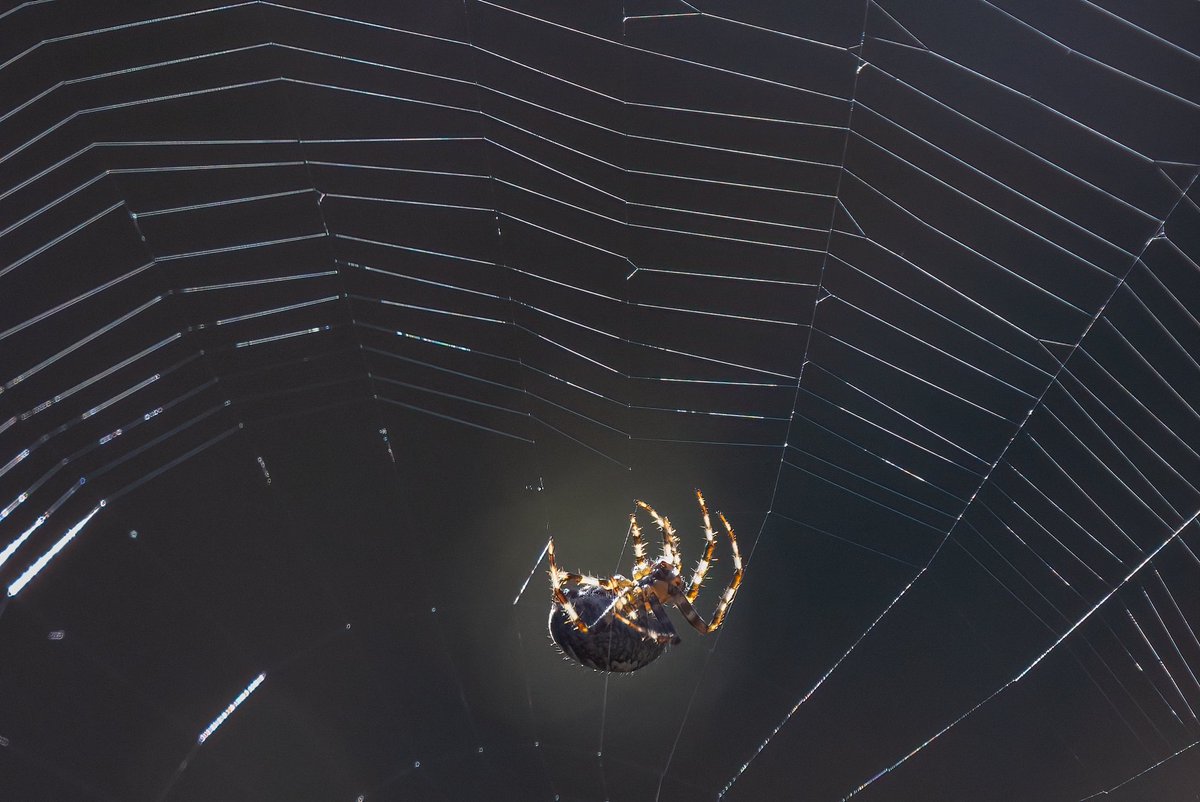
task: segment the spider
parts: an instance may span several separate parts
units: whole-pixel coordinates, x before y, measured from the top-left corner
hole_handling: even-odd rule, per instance
[[[677,536],[669,520],[655,511],[650,505],[639,499],[630,520],[635,560],[631,579],[617,574],[607,579],[562,571],[556,565],[553,537],[548,541],[547,552],[553,602],[548,623],[551,638],[569,658],[601,671],[632,672],[650,663],[681,640],[664,610],[666,604],[674,605],[700,634],[712,633],[720,627],[742,581],[743,566],[734,531],[723,514],[717,513],[731,542],[734,570],[732,580],[721,596],[710,624],[704,621],[693,605],[712,562],[717,539],[702,492],[696,489],[706,537],[705,551],[686,587],[681,577],[682,563]],[[663,550],[658,562],[647,561],[636,509],[646,510],[662,532]]]

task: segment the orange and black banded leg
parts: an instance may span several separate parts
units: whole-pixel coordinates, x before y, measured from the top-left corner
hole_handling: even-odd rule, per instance
[[[653,617],[658,623],[658,627],[666,634],[671,635],[671,644],[677,644],[682,641],[669,618],[665,609],[654,594],[649,592],[644,594],[645,605],[647,609]]]
[[[716,545],[716,534],[712,527],[710,514],[703,496],[700,490],[696,489],[696,496],[701,510],[706,540],[705,549],[688,586],[688,590],[686,595],[689,602],[695,602],[707,573],[714,561],[713,556]]]
[[[556,565],[553,537],[548,540],[547,553],[552,594],[553,598],[562,608],[567,615],[570,622],[581,632],[586,633],[588,629],[588,624],[584,623],[562,589],[566,583],[571,582],[580,585],[602,588],[616,592],[619,586],[618,580],[612,579],[601,579],[596,577],[560,570]]]
[[[709,626],[709,632],[714,631],[720,627],[742,581],[743,575],[743,564],[735,534],[733,529],[724,515],[718,511],[718,516],[730,540],[734,567],[734,572],[729,585],[722,594],[712,620]]]
[[[644,501],[636,500],[637,506],[647,511],[652,517],[662,532],[663,538],[663,560],[670,562],[678,574],[682,569],[682,559],[679,546],[679,540],[673,527],[668,519],[660,514]]]
[[[679,588],[673,585],[668,588],[669,599],[680,611],[688,622],[701,634],[707,634],[713,630],[687,598],[686,594]]]
[[[641,529],[634,514],[630,514],[630,528],[634,551],[635,560],[633,569],[632,578],[635,582],[648,574],[651,570],[651,566],[646,558],[645,545]]]
[[[662,632],[657,628],[653,626],[645,626],[639,623],[627,616],[614,610],[614,617],[623,624],[640,633],[644,638],[662,643],[678,643],[678,635],[673,632],[673,627],[671,633]]]
[[[565,572],[559,570],[555,561],[554,542],[552,536],[547,543],[547,555],[549,566],[549,574],[553,599],[565,612],[570,622],[581,632],[586,633],[588,629],[587,625],[583,622],[574,607],[563,592],[562,588],[565,583],[579,576]]]
[[[624,610],[629,601],[629,597],[638,590],[638,586],[629,580],[622,577],[617,576],[609,579],[599,580],[599,586],[615,594],[612,601],[605,609],[589,626],[594,626],[611,612],[619,619],[623,620],[617,614]],[[579,584],[590,584],[589,580],[593,580],[593,577],[581,577],[584,581]]]

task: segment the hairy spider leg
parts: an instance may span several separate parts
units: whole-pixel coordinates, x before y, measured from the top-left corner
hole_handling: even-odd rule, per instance
[[[733,552],[734,574],[729,585],[722,594],[711,622],[706,622],[693,605],[687,595],[676,585],[668,585],[667,590],[671,601],[680,611],[691,625],[702,634],[708,634],[717,630],[721,626],[741,582],[743,574],[743,566],[734,531],[723,514],[717,513],[730,538]]]
[[[743,573],[743,565],[738,545],[734,531],[724,515],[718,511],[719,517],[730,539],[733,558],[734,570],[730,583],[722,595],[712,621],[709,626],[709,632],[714,631],[720,627],[742,581]]]
[[[618,613],[625,608],[629,601],[630,594],[638,590],[639,586],[633,582],[618,575],[610,579],[602,580],[599,586],[616,593],[614,599],[596,620],[592,622],[591,626],[595,625],[610,612]]]
[[[561,589],[567,582],[598,587],[618,592],[622,582],[615,579],[604,579],[560,570],[557,566],[555,558],[553,537],[548,540],[547,553],[552,594],[555,601],[563,608],[572,624],[580,631],[584,633],[588,632],[588,625],[583,622],[572,604]]]
[[[582,633],[589,632],[589,625],[583,621],[561,588],[568,582],[598,587],[615,592],[616,596],[609,608],[616,618],[645,636],[658,640],[669,640],[671,636],[666,636],[635,623],[619,613],[618,609],[627,603],[629,594],[638,590],[638,586],[629,580],[619,577],[601,579],[596,577],[563,571],[558,568],[555,558],[553,538],[548,540],[547,553],[553,600],[566,612],[570,622]],[[592,622],[591,626],[597,624],[599,620]]]
[[[560,571],[556,565],[553,537],[548,540],[547,553],[552,594],[555,601],[566,613],[571,623],[581,632],[586,633],[589,628],[583,622],[571,603],[562,591],[562,587],[571,577],[579,575],[574,575]]]
[[[709,511],[701,491],[696,489],[696,495],[702,514],[706,540],[704,553],[697,566],[688,587],[686,599],[690,602],[695,602],[705,577],[713,561],[713,556],[716,545],[716,534],[712,526]]]
[[[679,546],[679,540],[669,520],[655,511],[650,505],[643,501],[637,499],[636,504],[650,514],[663,533],[663,560],[671,562],[678,574],[682,569],[681,556]]]
[[[558,583],[560,587],[567,582],[573,582],[577,584],[597,587],[616,592],[630,583],[622,577],[602,578],[559,570],[554,559],[553,542],[551,537],[547,551],[553,579],[554,571],[562,578],[562,582]]]
[[[668,587],[669,601],[678,608],[688,622],[701,634],[707,634],[713,630],[688,600],[686,594],[678,587],[672,585]]]
[[[678,637],[672,629],[670,634],[659,631],[653,627],[649,626],[644,626],[633,620],[636,611],[631,610],[628,617],[615,609],[613,611],[614,618],[630,628],[640,633],[644,638],[654,640],[661,643],[665,643],[670,642],[674,643],[678,642]]]
[[[645,544],[643,539],[642,532],[635,515],[631,513],[630,522],[635,560],[632,577],[634,581],[639,580],[651,572],[651,566],[645,555]]]
[[[648,592],[644,592],[643,597],[644,603],[647,609],[653,616],[666,634],[671,635],[671,644],[678,644],[681,640],[668,616],[666,611],[654,593]]]

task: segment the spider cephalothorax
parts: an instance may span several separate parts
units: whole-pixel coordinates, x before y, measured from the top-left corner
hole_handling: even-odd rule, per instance
[[[645,546],[635,512],[629,519],[635,559],[632,579],[618,575],[602,578],[562,571],[556,566],[553,537],[547,547],[553,601],[549,619],[550,636],[566,655],[584,665],[604,671],[629,672],[647,665],[680,640],[666,612],[665,605],[675,605],[691,625],[704,635],[719,629],[742,580],[742,561],[733,529],[723,514],[717,514],[731,542],[734,570],[731,582],[722,594],[711,623],[705,622],[693,605],[713,559],[717,539],[703,495],[696,490],[706,537],[705,550],[687,586],[681,577],[682,563],[678,538],[669,520],[640,499],[635,506],[649,513],[662,532],[663,550],[660,559],[652,563],[645,558]]]

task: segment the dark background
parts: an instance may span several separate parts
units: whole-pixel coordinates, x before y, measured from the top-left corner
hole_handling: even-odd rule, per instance
[[[77,522],[99,511],[35,578],[0,606],[0,800],[707,800],[844,799],[970,800],[1195,800],[1200,786],[1200,534],[1200,321],[1200,92],[1200,16],[1193,2],[867,2],[322,3],[38,2],[7,6],[0,20],[0,547],[0,584],[9,588]],[[629,573],[626,517],[642,497],[676,522],[689,569],[701,551],[696,485],[734,522],[749,566],[724,629],[683,643],[635,675],[609,677],[565,663],[546,639],[546,566],[534,564],[552,533],[565,569]],[[203,745],[198,735],[262,671],[264,682]],[[730,573],[726,544],[699,606],[707,616]]]

